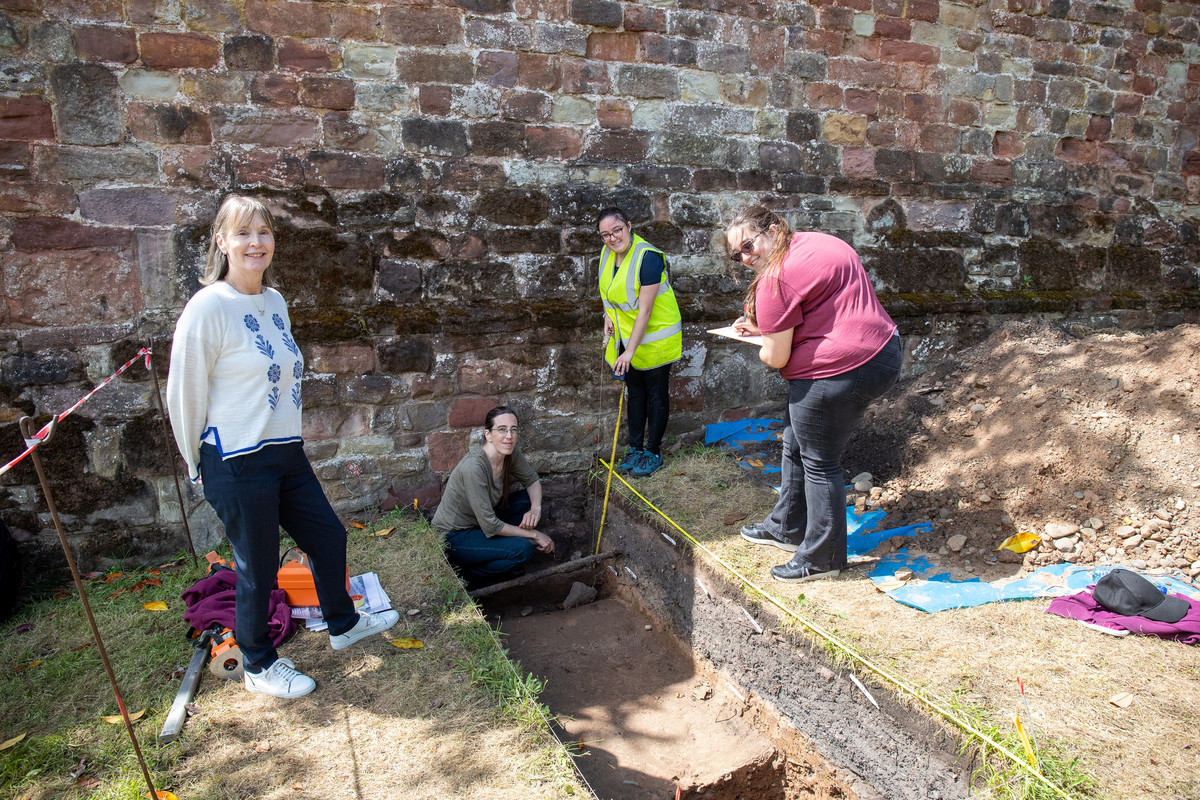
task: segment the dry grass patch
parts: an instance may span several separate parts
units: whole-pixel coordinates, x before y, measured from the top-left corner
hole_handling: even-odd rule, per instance
[[[375,527],[397,526],[389,539],[352,531],[348,557],[352,573],[376,571],[402,617],[387,637],[377,637],[335,653],[325,634],[299,633],[280,650],[319,683],[315,693],[289,702],[247,692],[239,685],[204,674],[194,714],[178,743],[161,747],[154,743],[178,685],[178,678],[133,680],[187,660],[178,592],[196,578],[190,575],[173,588],[171,625],[143,639],[159,642],[158,664],[148,662],[125,646],[110,645],[131,707],[150,707],[137,730],[157,785],[189,800],[248,798],[486,798],[493,800],[586,796],[567,755],[549,731],[529,689],[537,684],[514,670],[494,636],[443,559],[439,534],[419,520],[392,518]],[[94,721],[112,697],[94,654],[75,673],[80,686],[46,685],[34,678],[24,688],[38,699],[22,712],[6,702],[0,721],[0,740],[24,725],[31,737],[0,756],[0,794],[33,800],[54,797],[136,798],[147,791],[122,729]],[[102,785],[88,792],[76,786],[66,774],[83,757]],[[50,750],[63,753],[40,774],[28,775],[30,762]],[[77,715],[55,713],[65,705],[51,699],[55,692],[69,696],[66,710],[87,698],[88,710]],[[421,640],[423,649],[399,649],[388,640],[405,636]],[[100,624],[105,636],[127,623],[105,617]],[[13,690],[10,651],[0,688]],[[53,624],[37,624],[47,637],[59,636]],[[52,623],[70,619],[65,607]],[[74,625],[66,641],[83,636]]]

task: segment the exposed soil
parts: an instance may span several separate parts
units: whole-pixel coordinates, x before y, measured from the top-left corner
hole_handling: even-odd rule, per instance
[[[888,510],[889,527],[932,520],[932,533],[893,544],[938,555],[957,577],[1001,575],[1028,570],[1064,560],[1085,564],[1120,564],[1139,569],[1166,569],[1182,576],[1200,576],[1200,514],[1196,510],[1200,487],[1200,327],[1185,325],[1152,335],[1099,333],[1076,336],[1048,324],[1010,323],[983,342],[901,387],[890,400],[874,405],[844,460],[848,470],[874,472],[875,488],[857,497],[858,506]],[[995,548],[1018,530],[1042,535],[1042,546],[1022,557]],[[967,537],[960,550],[946,546],[955,533]]]

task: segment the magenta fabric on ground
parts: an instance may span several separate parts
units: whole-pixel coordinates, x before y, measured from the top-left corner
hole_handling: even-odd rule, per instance
[[[1200,603],[1179,594],[1172,594],[1188,603],[1190,611],[1177,623],[1160,622],[1137,616],[1125,616],[1108,611],[1095,600],[1091,593],[1092,587],[1087,591],[1054,599],[1045,612],[1098,625],[1116,630],[1127,630],[1135,634],[1148,635],[1195,645],[1200,644]]]
[[[224,569],[198,581],[180,595],[188,607],[184,614],[184,621],[196,629],[202,631],[216,625],[236,630],[235,620],[236,590],[236,571]],[[291,615],[291,609],[286,603],[286,592],[277,588],[270,593],[270,612],[268,631],[273,644],[278,647],[293,633],[297,624]]]

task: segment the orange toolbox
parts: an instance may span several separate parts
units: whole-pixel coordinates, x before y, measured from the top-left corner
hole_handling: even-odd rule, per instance
[[[285,591],[287,605],[294,607],[314,607],[319,606],[314,581],[307,556],[298,550],[294,550],[299,556],[298,560],[288,561],[281,566],[277,574],[278,587]],[[346,590],[350,591],[349,571],[347,566],[346,577]]]

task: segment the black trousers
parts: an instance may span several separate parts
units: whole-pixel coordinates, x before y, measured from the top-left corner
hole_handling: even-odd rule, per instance
[[[670,363],[646,371],[630,367],[625,376],[627,395],[628,445],[636,449],[644,449],[655,454],[661,454],[661,445],[667,426],[669,415],[669,381]]]

